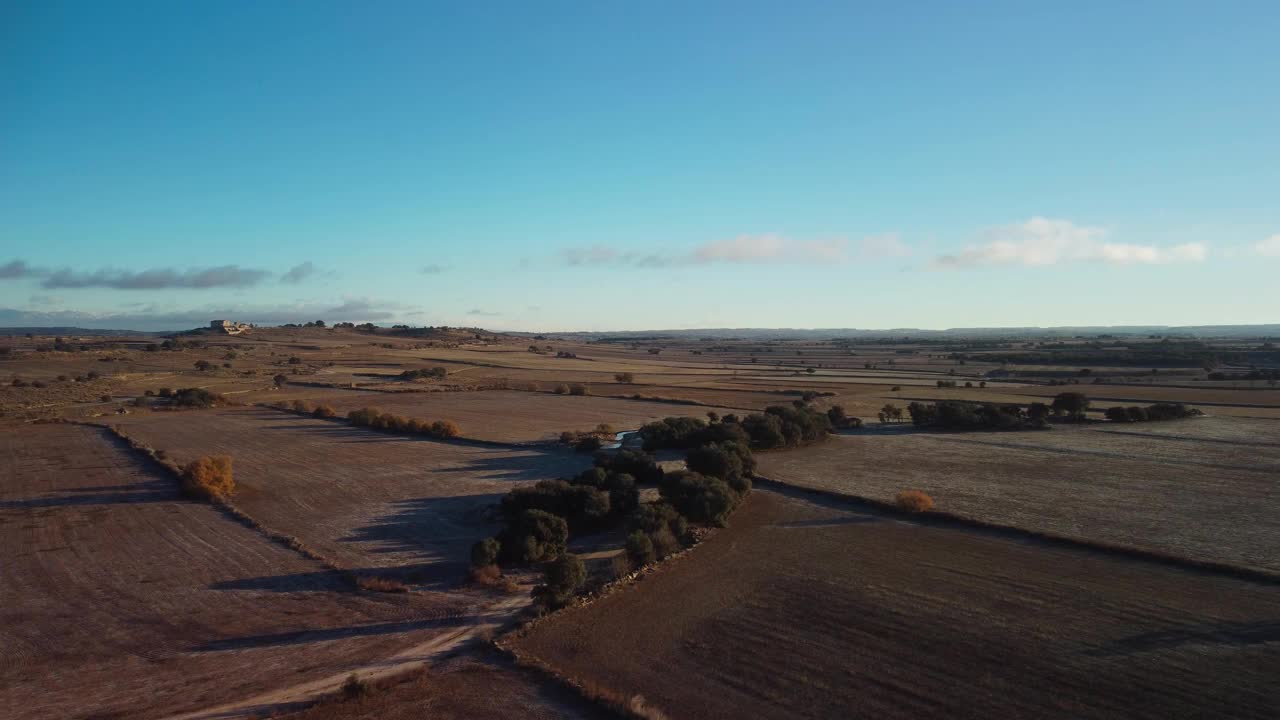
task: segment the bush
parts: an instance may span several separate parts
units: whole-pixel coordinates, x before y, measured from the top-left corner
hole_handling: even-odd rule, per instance
[[[640,451],[627,449],[618,451],[610,456],[606,455],[598,456],[595,461],[596,466],[610,471],[631,476],[637,484],[643,484],[654,485],[658,484],[665,473],[650,454]]]
[[[666,475],[659,489],[662,497],[669,502],[684,516],[691,520],[723,525],[727,522],[727,518],[740,500],[740,496],[725,481],[693,472],[686,471]]]
[[[604,444],[600,438],[594,435],[587,435],[578,439],[574,444],[575,451],[582,453],[593,453],[602,448]]]
[[[523,512],[504,532],[504,536],[500,538],[502,556],[517,564],[525,564],[539,562],[553,558],[564,553],[568,537],[568,526],[564,518],[536,509],[531,509]]]
[[[232,469],[232,459],[228,456],[204,456],[187,465],[182,474],[182,486],[185,493],[192,497],[213,502],[225,500],[235,492],[235,485]]]
[[[343,697],[349,700],[353,700],[369,696],[373,691],[373,686],[368,682],[359,678],[354,672],[345,681],[341,687],[340,691]]]
[[[1063,392],[1054,397],[1051,407],[1055,415],[1064,413],[1073,420],[1079,420],[1083,419],[1091,401],[1083,393],[1075,392]]]
[[[586,484],[572,484],[565,480],[543,480],[532,486],[520,487],[509,491],[502,499],[500,505],[502,513],[509,523],[518,519],[528,511],[541,511],[563,519],[574,532],[598,528],[611,510],[610,497],[608,492]]]
[[[501,543],[496,537],[489,537],[476,542],[471,549],[471,565],[476,568],[495,565],[497,563],[501,550]]]
[[[905,490],[898,493],[895,499],[895,504],[900,511],[915,513],[926,512],[932,509],[934,505],[932,498],[927,494],[919,490]]]
[[[314,410],[312,406],[308,401],[303,400],[293,400],[291,406],[294,411],[300,413],[310,413]]]
[[[213,407],[225,400],[222,396],[202,388],[182,388],[172,394],[173,404],[180,407],[205,408]],[[164,388],[160,395],[164,397]]]
[[[410,370],[402,372],[399,376],[400,379],[410,381],[423,378],[434,379],[444,379],[447,375],[447,370],[443,367],[435,367],[428,369]]]
[[[273,384],[277,387],[283,387],[288,381],[288,377],[283,374],[278,374],[273,377]]]
[[[460,433],[460,428],[455,422],[448,420],[440,420],[431,423],[431,433],[437,437],[448,438],[457,437]]]
[[[730,482],[751,476],[755,468],[755,461],[748,447],[737,443],[730,442],[714,445],[710,444],[690,450],[686,457],[686,465],[691,471]]]
[[[630,384],[634,382],[634,375],[628,371],[623,373],[615,374],[615,380],[619,383],[626,384]]]
[[[648,534],[641,530],[634,530],[627,538],[625,545],[625,552],[632,566],[638,568],[653,563],[657,558],[653,543]]]
[[[584,396],[589,394],[586,386],[582,384],[574,384],[569,387],[569,394],[575,396]]]
[[[384,576],[358,576],[355,581],[357,587],[362,590],[375,592],[396,593],[407,592],[409,588],[400,580],[392,577]]]
[[[323,404],[315,407],[312,413],[313,417],[320,419],[327,419],[336,417],[337,414],[335,410],[331,405]]]
[[[554,393],[563,395],[567,394],[571,391],[567,384],[558,384],[554,389]]]
[[[577,556],[570,554],[561,554],[544,567],[544,584],[538,591],[541,600],[552,607],[559,607],[565,605],[583,584],[586,578],[585,566]]]
[[[1127,408],[1120,406],[1114,406],[1107,409],[1104,414],[1107,420],[1114,422],[1131,422]]]
[[[647,534],[657,532],[664,529],[669,531],[674,537],[684,540],[688,534],[688,521],[671,504],[664,502],[642,504],[631,516],[629,525],[633,531],[640,531]]]

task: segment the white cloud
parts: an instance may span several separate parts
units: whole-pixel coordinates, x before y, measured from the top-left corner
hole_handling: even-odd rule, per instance
[[[1280,258],[1280,234],[1276,234],[1256,243],[1253,247],[1254,252],[1259,255],[1266,257],[1273,257]]]
[[[876,259],[905,256],[911,252],[896,234],[869,236],[856,242],[844,237],[821,240],[799,240],[775,234],[743,235],[730,239],[706,242],[686,252],[664,254],[630,252],[600,244],[563,250],[560,254],[562,261],[571,266],[611,265],[646,268],[716,264],[734,265],[772,263],[818,264],[825,265],[845,263],[854,258]]]
[[[967,248],[961,252],[938,257],[930,265],[935,268],[958,268],[993,265],[1048,266],[1072,262],[1100,262],[1110,264],[1157,264],[1204,261],[1209,251],[1203,243],[1189,243],[1172,246],[1157,246],[1107,242],[1108,231],[1104,228],[1074,225],[1071,221],[1034,217],[1026,222],[990,228],[984,234],[987,242]]]
[[[766,235],[743,235],[732,239],[709,242],[698,247],[692,254],[692,261],[702,263],[726,262],[731,263],[792,262],[825,264],[843,262],[848,259],[850,242],[846,239],[839,239],[820,241],[801,241],[770,234]]]

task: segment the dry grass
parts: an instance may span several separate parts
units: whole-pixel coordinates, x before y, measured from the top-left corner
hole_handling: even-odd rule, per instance
[[[901,510],[905,512],[916,513],[926,512],[932,510],[934,506],[934,501],[929,495],[919,490],[905,490],[898,493],[895,498],[895,505]]]
[[[232,457],[224,455],[202,457],[189,463],[183,470],[182,477],[183,490],[191,497],[213,502],[226,501],[236,490],[232,467]]]
[[[400,593],[407,592],[408,588],[403,581],[393,577],[378,575],[373,576],[357,575],[355,578],[355,583],[358,588],[366,591],[390,593]]]

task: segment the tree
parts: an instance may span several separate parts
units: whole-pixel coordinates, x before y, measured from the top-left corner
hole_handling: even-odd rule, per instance
[[[214,364],[206,360],[201,360],[195,361],[194,366],[198,371],[205,372],[210,370],[214,368]]]
[[[1090,404],[1089,399],[1083,393],[1075,392],[1065,392],[1057,395],[1054,399],[1051,406],[1055,414],[1065,414],[1073,420],[1082,420]]]
[[[277,387],[283,387],[288,381],[288,377],[283,374],[278,374],[273,377],[273,384]]]
[[[476,568],[490,566],[496,564],[501,550],[501,544],[497,538],[489,537],[476,542],[471,549],[471,565]]]
[[[547,564],[544,570],[544,584],[539,590],[539,597],[554,607],[562,606],[569,601],[585,581],[586,577],[585,567],[580,558],[572,554],[564,553]]]
[[[628,371],[623,373],[619,373],[614,376],[616,381],[623,384],[630,384],[634,382],[634,375]]]

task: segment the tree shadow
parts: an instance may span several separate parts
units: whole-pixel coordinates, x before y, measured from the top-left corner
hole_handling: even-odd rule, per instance
[[[42,508],[164,502],[170,502],[181,499],[172,481],[157,479],[151,479],[140,483],[60,489],[41,497],[10,500],[0,500],[0,509]]]
[[[270,647],[301,645],[354,638],[388,635],[428,629],[459,627],[471,624],[471,620],[467,615],[457,617],[422,619],[323,629],[314,629],[237,637],[207,642],[190,649],[194,652],[234,651]]]
[[[242,578],[217,582],[208,587],[212,590],[240,590],[284,593],[305,592],[331,592],[351,589],[351,585],[344,573],[336,570],[324,570],[323,571],[296,573],[281,575]]]
[[[429,590],[443,589],[456,585],[466,574],[470,566],[470,548],[474,542],[495,532],[498,528],[493,510],[502,494],[487,494],[402,500],[392,504],[392,512],[365,526],[356,528],[339,540],[343,542],[372,544],[377,548],[366,551],[373,553],[402,553],[412,556],[416,562],[396,567],[381,568],[373,572],[394,577]]]
[[[1088,651],[1086,655],[1108,657],[1178,648],[1185,645],[1220,645],[1245,646],[1280,641],[1280,620],[1227,622],[1142,633],[1117,640],[1104,647]]]

